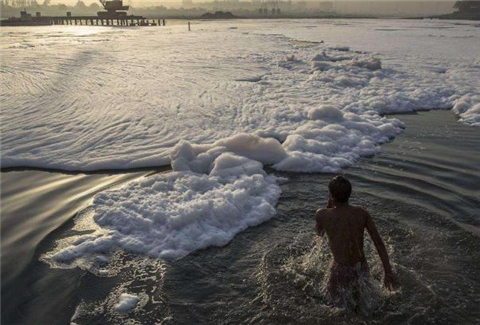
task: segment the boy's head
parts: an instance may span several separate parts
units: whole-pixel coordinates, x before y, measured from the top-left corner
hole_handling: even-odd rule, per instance
[[[334,176],[330,181],[328,186],[331,197],[338,203],[347,203],[352,191],[352,187],[350,181],[342,175]]]

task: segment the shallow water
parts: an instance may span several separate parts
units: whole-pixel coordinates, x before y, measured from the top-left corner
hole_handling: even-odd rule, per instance
[[[407,129],[391,143],[384,145],[380,154],[363,160],[345,171],[355,186],[353,202],[369,208],[386,243],[403,288],[394,295],[375,290],[370,296],[369,316],[360,316],[325,305],[320,289],[330,260],[323,243],[315,237],[313,229],[313,212],[325,203],[328,174],[274,173],[290,180],[282,185],[283,192],[277,207],[277,215],[270,221],[240,233],[226,247],[201,250],[175,261],[166,262],[118,253],[112,260],[109,273],[99,276],[77,269],[54,269],[40,260],[40,256],[51,249],[59,239],[71,235],[74,214],[84,208],[95,194],[105,189],[145,175],[146,171],[124,174],[66,174],[36,171],[2,172],[2,324],[64,324],[71,320],[78,324],[115,324],[134,320],[142,324],[161,323],[198,323],[221,324],[332,323],[355,324],[361,321],[374,324],[470,324],[479,322],[480,278],[479,198],[480,165],[478,129],[457,123],[450,111],[438,111],[397,117],[406,123]],[[114,308],[122,291],[136,294],[140,299],[138,306],[128,315],[117,313]],[[368,240],[367,249],[374,280],[378,284],[381,277],[381,266]]]
[[[113,186],[118,186],[128,181],[146,174],[152,171],[141,171],[121,174],[113,172],[106,174],[70,174],[30,170],[14,170],[1,173],[1,250],[2,318],[12,316],[11,312],[24,312],[17,309],[38,295],[43,296],[44,290],[37,291],[35,282],[40,279],[44,282],[52,276],[55,282],[55,271],[46,270],[39,261],[38,250],[49,240],[47,236],[66,223],[81,209],[85,207],[94,195]],[[57,298],[61,300],[64,295],[69,295],[71,291],[55,287]],[[30,313],[28,307],[26,313]]]

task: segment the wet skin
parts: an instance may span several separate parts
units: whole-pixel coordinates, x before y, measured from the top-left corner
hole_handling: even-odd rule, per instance
[[[363,248],[364,236],[364,230],[367,230],[374,244],[382,262],[385,274],[384,281],[384,286],[390,290],[395,290],[399,288],[399,284],[390,264],[388,254],[371,216],[367,210],[361,207],[353,206],[346,203],[335,202],[334,198],[330,197],[326,209],[319,209],[316,213],[316,229],[319,237],[326,233],[329,241],[329,245],[334,258],[334,267],[353,268],[357,265],[361,265],[362,269],[368,270],[368,267]],[[331,279],[335,282],[335,286],[342,284],[340,279]],[[345,283],[342,285],[349,285]]]

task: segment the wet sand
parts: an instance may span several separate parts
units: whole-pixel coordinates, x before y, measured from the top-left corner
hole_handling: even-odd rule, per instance
[[[64,324],[73,321],[79,324],[115,324],[130,319],[146,324],[158,322],[219,324],[226,323],[350,323],[358,321],[356,317],[323,306],[317,294],[318,281],[328,267],[321,258],[307,254],[319,245],[312,228],[314,211],[325,203],[327,191],[326,186],[331,174],[273,173],[290,178],[282,187],[283,192],[277,208],[277,216],[270,221],[241,233],[225,247],[198,251],[178,261],[164,262],[126,255],[117,256],[112,263],[117,275],[110,277],[98,277],[79,269],[65,270],[51,268],[40,260],[41,255],[52,248],[58,239],[68,236],[73,224],[73,217],[100,191],[146,175],[148,171],[107,174],[71,174],[37,171],[11,171],[1,173],[2,215],[2,324]],[[411,324],[471,324],[480,321],[480,315],[477,306],[480,301],[480,274],[477,266],[480,262],[480,190],[479,129],[457,123],[454,115],[446,110],[398,116],[408,128],[391,143],[384,145],[380,154],[360,161],[353,167],[346,170],[354,185],[353,203],[364,205],[370,209],[386,242],[403,286],[401,293],[379,297],[381,306],[366,318],[360,318],[368,323]],[[133,292],[141,297],[141,307],[127,316],[113,312],[119,291]],[[373,275],[380,274],[378,258],[370,251]],[[304,261],[318,266],[318,272],[306,267]]]

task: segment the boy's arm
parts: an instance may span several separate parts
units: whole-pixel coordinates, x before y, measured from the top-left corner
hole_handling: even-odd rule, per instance
[[[318,209],[316,213],[316,224],[315,229],[317,230],[317,234],[320,236],[324,236],[322,235],[326,232],[325,231],[321,222],[321,219],[322,209]],[[326,206],[327,210],[328,209],[333,207],[332,201],[330,195]]]
[[[316,224],[315,228],[317,231],[317,235],[322,237],[325,231],[321,222],[321,214],[322,210],[317,210],[315,218],[316,222]]]
[[[363,210],[366,212],[367,218],[366,227],[369,234],[376,248],[382,262],[385,273],[384,284],[389,290],[395,290],[400,286],[397,280],[390,264],[389,257],[387,251],[375,225],[372,218],[368,212],[369,211]]]

